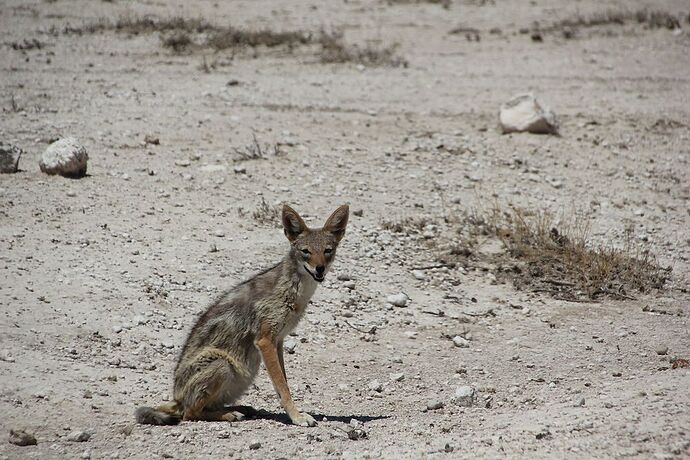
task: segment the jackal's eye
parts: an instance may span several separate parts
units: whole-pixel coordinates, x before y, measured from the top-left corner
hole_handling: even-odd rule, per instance
[[[302,255],[305,257],[307,257],[311,254],[309,250],[305,248],[300,250]]]
[[[327,255],[328,255],[332,254],[333,250],[332,248],[327,248],[324,250],[324,254]]]

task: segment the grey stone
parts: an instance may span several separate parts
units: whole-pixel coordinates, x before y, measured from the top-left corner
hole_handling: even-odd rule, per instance
[[[75,430],[68,434],[67,439],[68,441],[73,442],[85,442],[89,440],[91,436],[91,434],[85,431],[77,431]]]
[[[390,373],[389,376],[390,380],[393,381],[399,382],[403,380],[404,380],[404,373]]]
[[[0,173],[16,173],[18,170],[18,166],[20,158],[23,153],[22,149],[14,145],[2,142],[0,142]]]
[[[377,392],[381,392],[383,388],[381,383],[377,380],[373,380],[368,384],[368,388],[373,391]]]
[[[470,346],[470,341],[461,336],[454,336],[452,340],[454,345],[457,347],[462,348],[469,348]]]
[[[413,277],[418,280],[422,281],[426,280],[426,275],[424,271],[418,270],[413,270],[412,273]]]
[[[426,408],[428,411],[440,409],[444,407],[444,403],[440,400],[432,400],[428,402],[427,403]]]
[[[367,433],[364,429],[360,428],[351,428],[346,430],[346,433],[348,437],[348,439],[352,440],[356,440],[363,439],[367,438]]]
[[[50,175],[61,175],[67,177],[81,177],[86,174],[87,168],[88,155],[85,147],[72,137],[69,137],[58,140],[50,145],[43,154],[39,164],[41,171]]]
[[[455,394],[453,398],[453,401],[456,405],[464,407],[472,407],[475,401],[475,390],[470,386],[461,386],[456,388]]]
[[[23,430],[14,430],[10,429],[10,434],[8,439],[9,443],[19,446],[24,446],[37,445],[37,441],[35,437],[28,433]]]
[[[249,449],[252,450],[257,450],[261,448],[262,446],[262,444],[258,441],[252,441],[249,445]]]
[[[656,349],[656,353],[659,355],[665,355],[667,354],[669,349],[668,346],[664,345],[659,345]]]
[[[520,132],[527,132],[539,134],[556,134],[558,131],[558,123],[555,114],[541,105],[533,94],[519,94],[509,101],[501,105],[499,116],[500,123],[503,133]]]

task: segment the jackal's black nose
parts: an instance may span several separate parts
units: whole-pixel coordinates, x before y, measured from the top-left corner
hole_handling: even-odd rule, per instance
[[[323,266],[316,266],[315,268],[317,275],[322,276],[325,270],[325,267]]]

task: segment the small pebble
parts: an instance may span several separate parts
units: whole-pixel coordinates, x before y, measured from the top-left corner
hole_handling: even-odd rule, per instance
[[[249,449],[252,450],[257,450],[261,448],[262,446],[260,442],[258,441],[254,441],[249,444]]]

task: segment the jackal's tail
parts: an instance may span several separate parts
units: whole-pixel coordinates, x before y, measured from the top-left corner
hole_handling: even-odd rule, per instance
[[[158,425],[175,425],[181,422],[182,416],[179,410],[177,403],[173,402],[174,403],[165,404],[155,408],[145,406],[137,408],[135,415],[137,423],[141,424]]]

